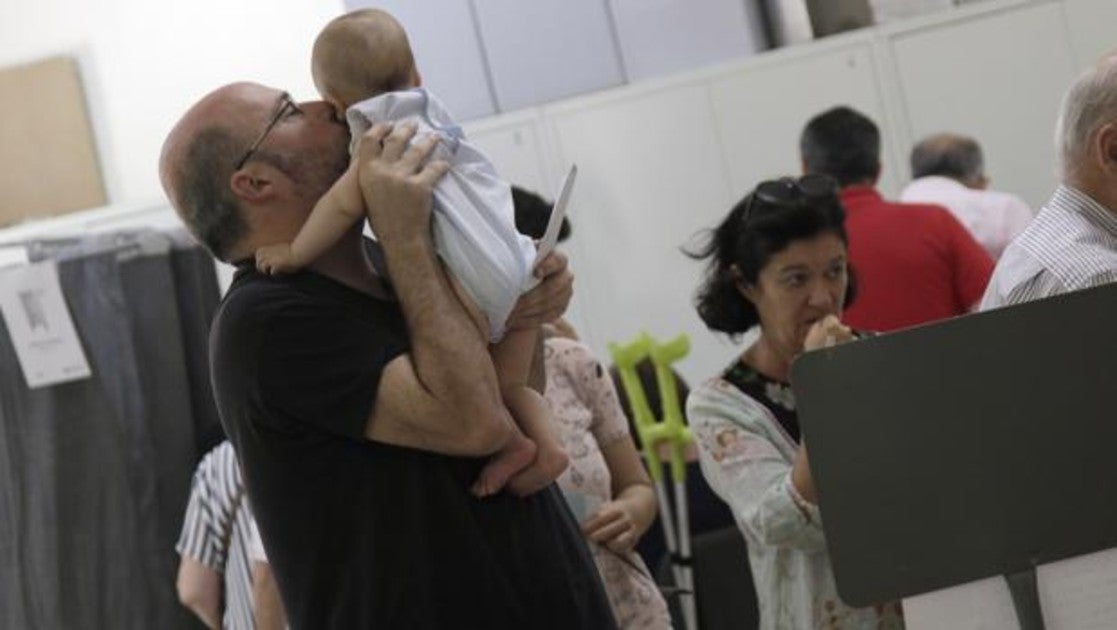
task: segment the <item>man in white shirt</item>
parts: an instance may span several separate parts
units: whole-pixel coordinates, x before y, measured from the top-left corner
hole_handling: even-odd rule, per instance
[[[1057,150],[1061,161],[1062,183],[1035,219],[1005,251],[996,267],[981,304],[983,310],[1034,300],[1058,294],[1117,282],[1117,53],[1102,60],[1078,79],[1064,98],[1056,132]]]
[[[928,137],[915,145],[910,158],[913,181],[902,191],[901,201],[911,203],[933,203],[946,207],[988,252],[994,260],[998,259],[1007,245],[1026,228],[1034,216],[1032,211],[1023,200],[1012,194],[987,189],[988,179],[985,174],[981,148],[975,140],[965,136],[943,133]]]

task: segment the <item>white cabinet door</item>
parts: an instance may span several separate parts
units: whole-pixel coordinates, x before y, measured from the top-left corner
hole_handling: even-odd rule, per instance
[[[540,122],[535,115],[521,115],[483,122],[466,128],[467,139],[484,153],[493,163],[501,177],[510,182],[552,200],[559,179],[558,175],[547,171],[545,155],[542,147]]]
[[[1035,207],[1046,201],[1057,181],[1053,134],[1061,96],[1071,81],[1075,69],[1059,5],[1042,4],[895,35],[891,43],[900,88],[908,118],[911,143],[935,132],[950,131],[974,136],[984,148],[987,171],[993,187],[1018,194]]]
[[[347,10],[369,7],[381,8],[392,14],[406,29],[425,85],[443,102],[459,122],[494,114],[496,107],[487,80],[483,55],[468,0],[424,0],[420,2],[405,0],[346,0]]]
[[[768,63],[744,67],[715,81],[711,90],[721,146],[729,172],[733,194],[739,198],[762,180],[778,176],[801,174],[801,164],[798,143],[803,128],[810,118],[830,108],[841,105],[852,107],[875,121],[884,136],[889,133],[869,43],[858,42],[849,45],[774,58]],[[886,136],[883,141],[881,190],[887,195],[894,194],[899,176],[889,140]]]
[[[628,79],[635,80],[665,75],[751,55],[761,48],[762,34],[751,22],[745,3],[740,0],[609,0]]]
[[[719,343],[696,316],[690,300],[697,286],[701,265],[685,257],[679,250],[699,230],[709,227],[728,212],[730,199],[711,114],[707,88],[699,83],[630,93],[620,98],[599,98],[556,107],[550,110],[559,164],[577,163],[580,172],[570,205],[573,233],[569,249],[576,276],[576,296],[584,322],[583,336],[601,354],[609,341],[628,341],[643,329],[664,340],[684,332],[691,334],[694,349],[680,369],[691,381],[712,375],[734,352]]]
[[[1099,58],[1117,49],[1117,32],[1114,27],[1117,23],[1117,3],[1113,0],[1064,0],[1064,8],[1078,67],[1086,69]]]
[[[499,110],[506,111],[618,85],[624,81],[610,20],[603,0],[475,0],[476,17],[492,74]]]

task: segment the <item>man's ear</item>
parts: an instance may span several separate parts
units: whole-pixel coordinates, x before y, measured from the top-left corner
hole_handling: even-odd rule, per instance
[[[235,195],[247,201],[258,202],[270,197],[274,192],[274,182],[272,178],[265,170],[254,165],[249,165],[234,172],[230,178],[230,187]]]
[[[1117,174],[1117,123],[1111,122],[1102,126],[1098,131],[1095,137],[1094,147],[1095,159],[1101,169],[1105,172],[1112,174]]]

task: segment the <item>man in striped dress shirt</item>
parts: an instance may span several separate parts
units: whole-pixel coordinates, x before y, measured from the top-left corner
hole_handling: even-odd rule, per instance
[[[200,617],[207,627],[252,630],[253,624],[251,564],[248,555],[248,546],[253,520],[236,454],[230,442],[226,440],[213,449],[202,459],[195,472],[182,530],[176,548],[181,557],[177,585],[180,601]]]
[[[1062,183],[1037,217],[1023,233],[1008,246],[996,267],[981,304],[983,310],[1025,302],[1067,292],[1089,288],[1117,281],[1117,55],[1110,55],[1081,76],[1064,97],[1056,135],[1062,171]]]

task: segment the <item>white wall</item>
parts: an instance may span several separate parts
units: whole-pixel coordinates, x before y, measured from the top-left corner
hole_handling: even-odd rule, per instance
[[[290,2],[270,0],[11,0],[0,3],[0,66],[58,54],[75,54],[81,62],[111,202],[142,203],[163,198],[155,171],[159,150],[167,131],[190,104],[218,85],[247,78],[288,89],[298,98],[311,98],[315,94],[309,75],[309,48],[320,26],[341,11],[341,0]]]

